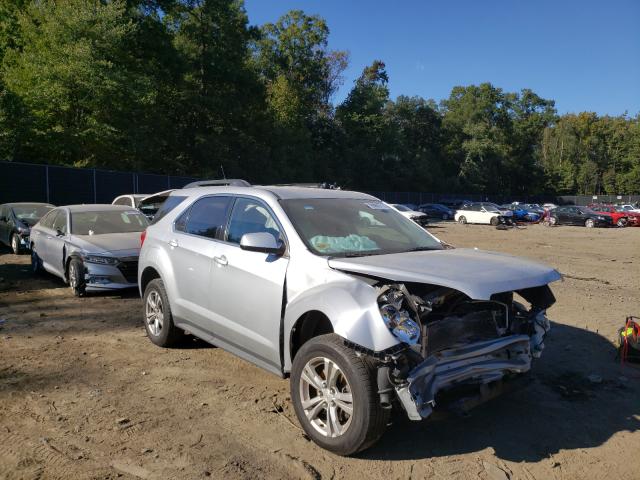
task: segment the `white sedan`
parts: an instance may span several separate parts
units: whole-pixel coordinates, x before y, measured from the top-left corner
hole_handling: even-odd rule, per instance
[[[428,223],[428,215],[422,212],[412,210],[406,206],[401,204],[390,204],[390,206],[407,218],[417,223],[422,226],[426,226]]]
[[[477,224],[486,224],[497,225],[501,222],[502,212],[498,208],[487,205],[483,205],[482,203],[473,203],[464,206],[457,210],[454,219],[458,222],[462,224],[472,223]]]

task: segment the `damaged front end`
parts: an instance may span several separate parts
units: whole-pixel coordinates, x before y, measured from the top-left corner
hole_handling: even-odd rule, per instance
[[[379,356],[378,385],[382,405],[390,407],[394,390],[410,420],[421,420],[430,416],[439,399],[457,390],[464,391],[471,389],[486,391],[488,386],[530,370],[532,359],[540,356],[544,346],[544,337],[551,327],[545,311],[556,301],[548,285],[492,295],[489,300],[477,301],[454,289],[436,286],[405,283],[377,284],[379,309],[386,326],[404,344],[404,348]],[[516,293],[529,304],[528,308],[513,299]]]

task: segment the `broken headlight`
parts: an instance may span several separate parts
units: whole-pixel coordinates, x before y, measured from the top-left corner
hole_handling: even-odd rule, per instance
[[[402,292],[395,290],[389,290],[379,297],[380,311],[383,321],[392,334],[402,342],[411,345],[418,343],[420,336],[420,326],[411,317],[410,313],[406,309],[402,308],[404,299]]]

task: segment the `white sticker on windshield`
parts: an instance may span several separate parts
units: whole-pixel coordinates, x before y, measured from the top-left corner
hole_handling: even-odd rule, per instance
[[[370,203],[365,203],[365,205],[372,209],[377,210],[389,210],[390,206],[389,208],[385,203],[381,202],[368,202]]]

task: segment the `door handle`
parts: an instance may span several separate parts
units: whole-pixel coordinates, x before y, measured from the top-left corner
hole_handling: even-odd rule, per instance
[[[222,266],[224,266],[228,265],[228,261],[225,255],[221,255],[223,256],[216,256],[213,258],[214,262]]]
[[[168,244],[173,248],[178,247],[178,244],[177,240],[173,239],[168,242]]]

